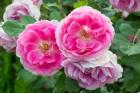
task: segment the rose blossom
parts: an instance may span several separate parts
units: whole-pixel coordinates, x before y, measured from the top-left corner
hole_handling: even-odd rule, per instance
[[[62,65],[64,66],[64,69],[67,76],[75,80],[77,80],[80,86],[80,87],[85,88],[89,90],[93,90],[100,87],[105,86],[103,85],[108,84],[113,83],[113,82],[118,80],[122,75],[123,70],[121,66],[118,64],[117,63],[117,58],[115,54],[112,54],[112,52],[108,51],[102,56],[101,57],[101,58],[94,60],[86,60],[80,61],[69,59],[65,60]]]
[[[29,0],[16,0],[14,1],[13,2],[13,3],[7,6],[3,17],[4,21],[11,20],[20,20],[22,15],[32,16],[33,17],[37,20],[38,20],[40,16],[40,12],[39,8],[34,6],[32,2]]]
[[[2,24],[0,22],[0,46],[1,46],[9,52],[11,52],[15,51],[16,43],[16,37],[11,37],[6,34],[1,26]]]
[[[42,5],[43,1],[44,0],[29,0],[32,1],[33,5],[38,6],[38,7]],[[11,0],[14,1],[20,1],[18,0]]]
[[[37,6],[41,6],[43,2],[43,0],[32,0],[33,4]]]
[[[109,0],[113,7],[119,10],[124,11],[129,13],[130,12],[136,12],[140,11],[140,0]]]
[[[56,23],[55,25],[54,21],[50,21],[44,20],[46,21],[40,21],[36,23],[28,25],[24,31],[20,34],[18,39],[17,42],[17,54],[20,58],[22,63],[25,68],[26,69],[30,71],[35,74],[42,75],[48,75],[48,76],[52,75],[61,68],[60,64],[63,58],[63,57],[57,46],[55,36],[54,34],[56,29]]]
[[[96,56],[101,54],[104,50],[108,49],[110,45],[114,35],[114,30],[112,26],[112,24],[109,18],[102,14],[98,11],[87,6],[83,6],[85,7],[81,7],[74,10],[65,18],[60,22],[60,26],[58,28],[56,32],[56,37],[57,41],[56,41],[60,49],[65,56],[68,57],[76,59],[92,58]]]

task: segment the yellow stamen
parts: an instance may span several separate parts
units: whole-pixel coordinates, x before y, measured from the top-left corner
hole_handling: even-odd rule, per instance
[[[39,49],[40,47],[41,51],[45,52],[49,50],[49,44],[46,42],[42,42],[41,41]]]
[[[80,37],[86,39],[90,37],[89,33],[87,33],[84,29],[80,31]]]

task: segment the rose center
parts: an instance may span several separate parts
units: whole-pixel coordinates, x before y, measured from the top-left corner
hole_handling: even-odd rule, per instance
[[[89,33],[87,33],[83,28],[80,32],[80,37],[86,39],[88,39],[90,37]]]
[[[49,50],[49,44],[45,42],[41,42],[40,45],[40,47],[38,47],[42,50],[41,51],[45,52]]]

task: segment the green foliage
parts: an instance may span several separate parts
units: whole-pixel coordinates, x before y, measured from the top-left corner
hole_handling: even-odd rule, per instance
[[[88,0],[79,0],[79,2],[74,3],[73,7],[74,5],[74,8],[82,7],[80,6],[86,6],[88,4]]]
[[[67,77],[63,74],[64,75],[61,75],[58,79],[56,83],[56,87],[55,85],[56,91],[59,93],[61,93],[64,92],[62,93],[67,92],[71,93],[74,92],[78,92],[79,88],[80,89],[77,83],[75,83],[77,82]]]
[[[137,91],[140,86],[140,77],[139,79],[140,75],[139,77],[140,74],[136,72],[129,69],[126,69],[124,73],[124,82],[122,88],[126,88],[127,91],[132,92]]]
[[[1,0],[0,3],[0,21],[2,21],[4,11],[5,11],[6,6],[10,3],[11,3],[11,0]]]
[[[61,13],[56,10],[52,10],[52,12],[51,12],[49,17],[51,18],[49,19],[61,20],[62,18]]]

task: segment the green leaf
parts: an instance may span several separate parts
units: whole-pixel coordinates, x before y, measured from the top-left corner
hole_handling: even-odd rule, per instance
[[[57,92],[58,93],[63,93],[65,90],[65,75],[63,73],[57,80],[55,87],[55,88]]]
[[[102,87],[100,91],[102,92],[100,93],[109,93],[109,90],[108,92],[107,87],[103,86],[105,87]]]
[[[23,69],[18,73],[18,76],[16,77],[21,78],[27,83],[30,83],[36,80],[37,78],[38,77],[29,72]]]
[[[78,84],[75,80],[73,80],[67,77],[63,74],[61,74],[57,79],[57,81],[55,85],[55,90],[56,88],[57,93],[70,92],[68,93],[77,92],[81,89],[80,88]]]
[[[13,20],[5,22],[2,27],[6,33],[10,36],[18,36],[24,29],[27,25],[35,22],[36,20],[33,18],[29,16],[23,16],[21,20],[19,21]]]
[[[55,88],[56,80],[56,79],[53,75],[52,77],[48,78],[46,82],[47,84],[47,88]]]
[[[51,12],[50,15],[50,19],[61,20],[62,18],[62,17],[61,13],[55,10]]]
[[[31,87],[33,91],[37,90],[41,88],[45,85],[46,81],[46,78],[42,77],[37,76],[39,77],[32,83],[33,87],[32,85]]]
[[[115,15],[115,11],[111,8],[104,8],[100,11],[102,11],[102,13],[109,17],[111,17]]]
[[[43,0],[43,3],[51,3],[58,2],[56,0]]]
[[[84,90],[81,90],[80,93],[88,93]]]
[[[12,20],[14,21],[9,21],[5,22],[3,26],[2,27],[7,34],[11,36],[18,36],[20,32],[21,33],[23,31],[24,27],[25,26],[17,21]]]
[[[88,4],[88,0],[79,0],[79,2],[74,3],[73,7],[76,8],[87,5]]]
[[[136,91],[139,87],[140,86],[140,82],[138,80],[133,79],[129,80],[128,82],[126,82],[124,86],[128,87],[127,88],[126,87],[127,91],[133,92]]]
[[[74,5],[72,4],[76,1],[74,0],[62,0],[62,3],[65,5],[69,6]]]
[[[140,16],[140,12],[135,12],[137,13],[133,13],[135,14],[133,15]]]
[[[30,90],[28,86],[24,81],[25,80],[19,79],[18,78],[15,82],[15,86],[14,87],[15,93],[29,93]]]
[[[129,50],[127,51],[128,55],[140,54],[140,44],[133,44],[135,45],[131,46]]]
[[[102,4],[106,2],[106,0],[95,0],[96,2],[101,3],[102,3]]]
[[[140,74],[132,70],[128,69],[126,69],[124,73],[124,79],[123,83],[124,81],[123,86],[127,91],[135,93],[133,92],[137,92],[135,91],[139,88],[140,84],[140,77],[139,79]]]
[[[23,16],[21,20],[22,24],[26,25],[29,24],[36,22],[36,19],[30,16]]]
[[[74,92],[78,92],[76,91],[80,90],[80,88],[77,82],[77,81],[71,79],[67,77],[65,81],[65,89],[71,93]]]
[[[140,55],[133,55],[131,56],[125,56],[121,58],[120,63],[124,65],[126,65],[133,68],[136,72],[140,74],[140,66],[139,68],[140,64]]]
[[[122,53],[127,54],[128,54],[128,50],[131,46],[131,43],[127,40],[126,36],[125,36],[121,34],[118,34],[118,32],[115,36],[113,43],[113,49],[118,50],[116,51],[120,50]]]
[[[130,25],[132,24],[126,23],[121,23],[119,27],[119,29],[122,34],[126,36],[133,35],[134,35],[135,29]]]

